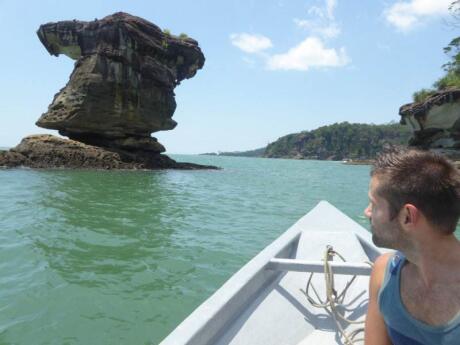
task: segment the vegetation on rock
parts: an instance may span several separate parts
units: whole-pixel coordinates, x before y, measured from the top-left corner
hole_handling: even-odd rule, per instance
[[[460,88],[460,36],[455,38],[444,48],[444,52],[450,57],[450,61],[442,66],[445,72],[445,75],[435,82],[432,89],[423,89],[414,93],[413,98],[414,102],[421,102],[423,101],[432,95],[437,91],[453,88]],[[450,5],[449,9],[455,21],[450,25],[456,26],[460,26],[460,0],[456,0]]]

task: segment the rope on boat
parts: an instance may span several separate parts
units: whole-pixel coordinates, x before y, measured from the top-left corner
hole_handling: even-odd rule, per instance
[[[345,340],[345,345],[353,345],[358,343],[356,342],[364,341],[364,338],[354,338],[360,333],[364,332],[364,327],[361,327],[349,333],[345,331],[340,321],[340,320],[348,324],[364,324],[364,321],[357,321],[346,318],[343,313],[340,312],[337,307],[343,307],[343,303],[349,288],[356,278],[356,275],[351,278],[340,293],[337,292],[334,287],[334,274],[329,263],[333,258],[335,256],[339,257],[343,262],[346,262],[345,258],[340,254],[334,250],[332,246],[328,245],[326,248],[324,255],[324,274],[326,289],[326,300],[322,300],[317,291],[312,283],[312,278],[315,273],[311,273],[308,279],[305,291],[301,290],[306,296],[311,305],[318,308],[323,308],[332,315],[337,326],[337,328],[340,334]],[[310,296],[310,288],[312,289],[317,299],[317,300]],[[373,263],[367,261],[367,263],[372,267]]]

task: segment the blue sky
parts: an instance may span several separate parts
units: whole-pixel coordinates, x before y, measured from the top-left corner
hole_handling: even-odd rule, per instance
[[[35,33],[41,23],[70,19],[93,20],[121,10],[142,17],[175,34],[186,33],[198,41],[206,59],[205,67],[193,78],[184,81],[176,89],[177,109],[173,117],[179,124],[174,130],[154,134],[170,153],[194,153],[245,150],[262,147],[284,135],[338,122],[384,123],[399,120],[398,110],[401,105],[410,102],[412,93],[423,87],[428,87],[442,75],[441,65],[448,60],[441,49],[460,33],[447,24],[449,0],[244,0],[226,1],[196,0],[140,1],[34,1],[0,0],[0,40],[2,47],[0,58],[0,146],[15,146],[26,135],[38,133],[58,133],[36,127],[35,122],[47,108],[53,97],[68,81],[74,62],[66,56],[53,57],[48,54]]]

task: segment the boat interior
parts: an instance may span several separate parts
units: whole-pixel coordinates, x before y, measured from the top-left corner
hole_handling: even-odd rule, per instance
[[[349,335],[356,331],[356,340],[363,337],[365,333],[358,331],[364,327],[363,321],[367,312],[369,275],[371,270],[371,264],[383,251],[372,244],[370,233],[365,229],[330,204],[323,201],[303,217],[271,244],[244,266],[180,325],[176,329],[161,345],[174,344],[263,345],[302,345],[349,344],[339,330],[341,328]],[[334,310],[312,305],[311,301],[321,304],[326,301],[328,291],[339,297]],[[326,284],[324,261],[328,261],[333,283]],[[327,250],[332,250],[342,256],[328,256]],[[345,322],[340,315],[353,322]],[[307,283],[311,277],[310,284],[307,291]],[[348,285],[353,276],[357,277]],[[346,288],[346,294],[340,294]]]

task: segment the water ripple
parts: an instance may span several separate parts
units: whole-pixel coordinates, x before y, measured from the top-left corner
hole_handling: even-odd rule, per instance
[[[322,199],[327,199],[364,226],[369,224],[361,215],[367,201],[368,167],[342,165],[336,162],[301,161],[195,156],[179,157],[175,159],[222,166],[221,171],[184,171],[136,172],[0,170],[0,343],[5,344],[142,344],[157,343],[197,306],[245,263]]]

